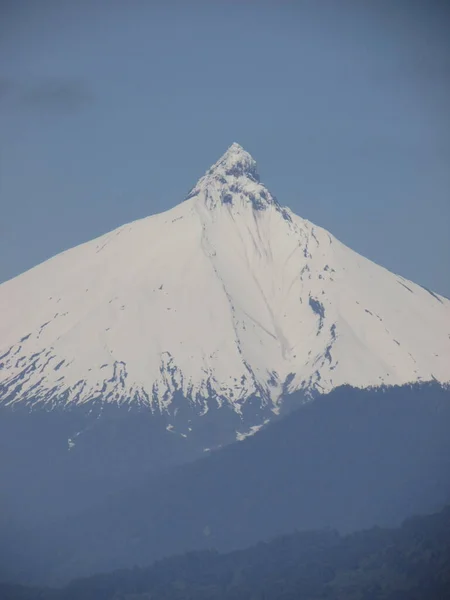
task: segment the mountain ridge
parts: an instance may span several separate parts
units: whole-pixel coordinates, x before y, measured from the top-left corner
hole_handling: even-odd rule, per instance
[[[194,597],[212,600],[247,600],[250,594],[253,600],[275,600],[281,597],[338,600],[376,597],[380,600],[429,600],[447,598],[450,584],[450,549],[448,543],[450,528],[450,506],[436,513],[412,517],[403,522],[399,529],[373,527],[344,537],[332,530],[297,532],[277,537],[225,555],[209,549],[169,557],[147,566],[99,574],[86,578],[74,580],[63,588],[30,588],[12,584],[0,584],[0,596],[6,600],[118,600],[147,600],[151,594],[167,599],[190,600]]]

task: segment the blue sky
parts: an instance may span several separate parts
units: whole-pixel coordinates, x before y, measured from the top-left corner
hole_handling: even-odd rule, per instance
[[[3,2],[0,28],[0,282],[10,278],[57,253],[129,221],[169,208],[183,200],[192,185],[234,140],[244,146],[258,161],[261,177],[282,204],[330,231],[349,246],[388,268],[450,297],[450,45],[446,35],[450,21],[445,2],[334,0],[283,2],[213,1],[206,2],[30,1]]]

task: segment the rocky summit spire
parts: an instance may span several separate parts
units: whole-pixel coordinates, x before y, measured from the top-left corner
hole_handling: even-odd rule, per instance
[[[276,199],[260,181],[256,162],[251,155],[237,143],[233,143],[222,156],[206,173],[197,183],[188,196],[188,199],[198,197],[199,201],[203,201],[207,208],[211,209],[224,205],[229,205],[233,207],[242,207],[249,206],[254,210],[264,210],[271,206],[281,210]]]
[[[208,174],[214,174],[228,176],[240,177],[245,176],[250,178],[255,181],[259,181],[259,176],[257,170],[257,166],[256,162],[250,154],[246,151],[237,143],[233,143],[218,161],[209,169]]]

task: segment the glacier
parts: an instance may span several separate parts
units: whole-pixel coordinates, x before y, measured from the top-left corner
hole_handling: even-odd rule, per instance
[[[98,238],[61,253],[0,286],[0,403],[6,406],[75,406],[95,402],[145,406],[160,414],[177,410],[175,399],[180,397],[201,416],[209,412],[212,402],[242,415],[250,399],[256,400],[262,415],[248,424],[253,432],[272,415],[280,413],[286,395],[300,390],[308,394],[323,393],[345,384],[361,388],[435,380],[441,383],[450,382],[450,301],[368,260],[338,241],[332,234],[282,206],[260,180],[254,159],[238,144],[233,144],[193,187],[185,201],[169,210],[125,225]]]

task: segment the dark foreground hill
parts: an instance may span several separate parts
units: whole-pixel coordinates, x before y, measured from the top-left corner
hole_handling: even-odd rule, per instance
[[[77,580],[60,590],[27,588],[13,585],[0,585],[0,596],[4,600],[288,600],[446,600],[450,595],[450,507],[437,514],[409,519],[398,529],[374,528],[342,537],[334,531],[297,533],[277,538],[268,543],[260,543],[248,549],[227,554],[219,554],[213,551],[194,552],[160,561],[149,568],[138,568]]]
[[[450,391],[435,384],[363,390],[343,387],[305,406],[243,442],[228,447],[192,464],[175,468],[103,503],[96,508],[14,538],[2,552],[3,578],[24,582],[61,583],[74,577],[136,565],[145,565],[159,558],[184,551],[214,548],[225,552],[296,530],[331,528],[348,532],[377,525],[396,526],[407,516],[434,511],[450,501]]]

